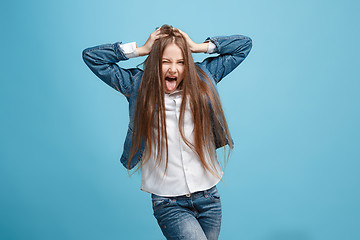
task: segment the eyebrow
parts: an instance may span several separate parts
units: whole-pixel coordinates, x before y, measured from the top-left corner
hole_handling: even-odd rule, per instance
[[[166,58],[162,58],[162,60],[167,60],[172,61],[170,59]],[[184,59],[179,59],[176,61],[184,61]]]

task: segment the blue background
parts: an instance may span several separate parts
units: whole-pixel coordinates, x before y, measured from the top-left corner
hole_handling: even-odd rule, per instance
[[[218,85],[222,101],[236,147],[225,170],[224,183],[218,184],[223,204],[223,221],[220,239],[273,240],[360,240],[359,148],[360,96],[359,72],[360,34],[358,26],[360,5],[355,1],[260,1],[136,1],[10,1],[1,4],[1,56],[0,211],[0,239],[163,239],[152,212],[149,194],[140,191],[140,175],[136,174],[129,178],[126,171],[119,162],[128,121],[127,102],[123,96],[105,84],[88,69],[81,57],[82,49],[105,43],[136,41],[141,46],[156,27],[167,23],[186,31],[195,42],[203,42],[207,36],[239,34],[250,36],[253,40],[253,48],[247,59]],[[134,67],[146,58],[137,58],[122,63],[122,67]],[[195,54],[195,60],[202,60],[207,55]]]

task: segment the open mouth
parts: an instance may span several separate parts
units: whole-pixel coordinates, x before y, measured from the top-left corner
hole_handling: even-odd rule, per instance
[[[177,77],[175,76],[167,76],[166,78],[165,76],[165,81],[166,87],[168,91],[172,91],[175,90],[177,82]]]

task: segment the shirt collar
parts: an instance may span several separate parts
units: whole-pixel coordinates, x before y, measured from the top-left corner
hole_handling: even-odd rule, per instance
[[[175,95],[173,96],[180,94],[181,94],[182,90],[183,89],[176,89],[174,92],[170,93],[166,93],[164,94],[168,96],[172,96]]]

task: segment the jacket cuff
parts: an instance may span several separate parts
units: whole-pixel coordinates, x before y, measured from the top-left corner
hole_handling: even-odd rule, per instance
[[[136,42],[130,42],[132,43],[120,44],[120,47],[123,52],[127,58],[131,58],[138,57],[139,55],[137,51],[136,52],[137,45],[136,47]]]
[[[206,53],[210,54],[213,53],[216,47],[216,45],[211,41],[209,41],[209,43],[208,48]]]
[[[206,41],[209,42],[209,46],[210,48],[210,43],[214,44],[215,46],[215,47],[211,53],[219,53],[220,51],[220,45],[216,38],[217,37],[208,37],[207,39],[206,37],[205,43]]]

